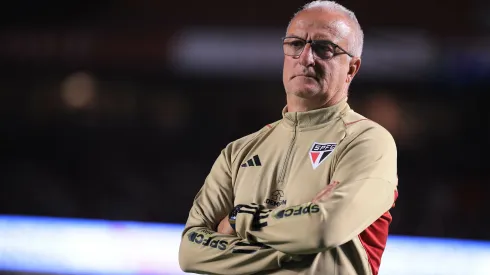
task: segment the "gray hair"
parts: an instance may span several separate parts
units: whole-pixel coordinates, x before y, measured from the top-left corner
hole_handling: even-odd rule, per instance
[[[351,42],[349,46],[348,51],[355,56],[360,57],[362,54],[364,38],[364,34],[358,21],[354,13],[350,10],[339,4],[334,1],[315,0],[306,4],[297,12],[293,16],[288,25],[288,29],[293,19],[301,12],[309,9],[318,8],[326,9],[330,11],[334,11],[342,13],[348,17],[352,21],[355,31],[352,43]]]

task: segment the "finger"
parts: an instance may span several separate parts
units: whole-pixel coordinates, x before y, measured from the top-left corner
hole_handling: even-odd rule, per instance
[[[327,187],[323,189],[317,194],[313,200],[313,202],[315,202],[319,200],[323,197],[327,195],[331,192],[331,188],[328,188],[328,185]]]
[[[334,188],[338,185],[339,182],[337,181],[333,181],[332,183],[328,185],[318,193],[312,201],[313,202],[317,202],[322,199],[325,198],[326,198],[332,193],[333,193]]]

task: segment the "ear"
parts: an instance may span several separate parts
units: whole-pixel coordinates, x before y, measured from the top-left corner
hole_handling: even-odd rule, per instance
[[[346,83],[351,83],[354,77],[357,73],[359,70],[361,63],[361,59],[358,57],[353,57],[349,65],[349,70],[346,79]]]

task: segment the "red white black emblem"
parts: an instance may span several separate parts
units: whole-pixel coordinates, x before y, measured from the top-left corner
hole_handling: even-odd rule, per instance
[[[309,152],[310,159],[312,163],[313,169],[316,169],[327,157],[335,148],[336,147],[336,143],[320,143],[314,142]]]

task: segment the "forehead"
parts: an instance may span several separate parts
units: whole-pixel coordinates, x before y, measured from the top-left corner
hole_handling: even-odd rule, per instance
[[[333,41],[340,41],[348,38],[351,32],[351,28],[348,23],[348,19],[341,13],[318,8],[313,8],[313,9],[302,11],[292,20],[287,32],[288,35],[296,35],[304,38],[308,37],[314,39],[321,39],[319,38],[329,39]]]

